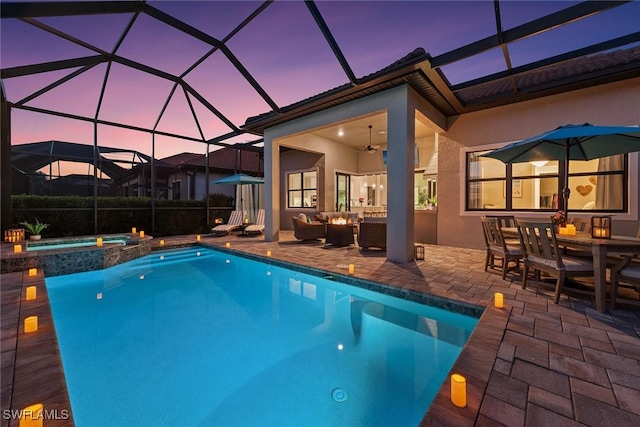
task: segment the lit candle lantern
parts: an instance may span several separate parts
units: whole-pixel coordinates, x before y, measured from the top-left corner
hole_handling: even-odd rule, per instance
[[[266,251],[266,255],[267,257],[271,257],[272,256],[272,252],[273,251],[270,250]]]
[[[574,224],[567,224],[566,229],[567,227],[567,235],[570,235],[575,236],[576,234],[576,229]]]
[[[226,248],[230,248],[231,247],[231,243],[230,242],[226,242],[225,245]]]
[[[246,218],[244,220],[245,225],[246,224],[250,221]]]
[[[36,316],[29,316],[24,319],[24,331],[25,333],[29,333],[36,332],[38,329],[38,317]]]
[[[35,300],[37,296],[37,293],[36,286],[28,286],[26,289],[26,300],[28,301]]]
[[[201,241],[201,235],[197,235],[196,237],[196,241]]]
[[[131,231],[132,234],[136,234],[137,232],[137,231],[136,227],[133,227]]]
[[[611,238],[611,225],[612,221],[610,216],[604,216],[600,217],[591,217],[591,236],[594,238]]]
[[[502,293],[500,293],[496,292],[495,294],[494,303],[495,307],[499,308],[503,308],[504,306],[504,297]]]
[[[32,277],[37,275],[37,269],[35,268],[30,268],[28,271],[28,276],[32,276]]]
[[[453,374],[451,377],[451,402],[457,407],[461,408],[466,407],[466,379],[461,375],[457,374]]]
[[[44,419],[43,410],[43,403],[38,403],[26,407],[21,411],[20,416],[19,427],[42,427]]]
[[[160,246],[164,246],[165,242],[164,240],[160,240]]]
[[[99,237],[98,237],[96,241],[96,246],[98,246],[99,247],[103,245],[103,238]]]
[[[354,275],[355,273],[355,265],[353,264],[349,264],[348,267],[348,272],[350,275]]]
[[[139,237],[142,238],[144,238],[145,234],[145,232],[141,230],[139,233]]]
[[[14,253],[21,253],[22,251],[22,245],[14,245]]]
[[[560,236],[561,235],[566,235],[568,234],[567,227],[562,227],[562,226],[558,228]]]

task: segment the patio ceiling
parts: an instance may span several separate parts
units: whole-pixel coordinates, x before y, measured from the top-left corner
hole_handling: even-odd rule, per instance
[[[633,17],[640,15],[640,2],[621,1],[553,2],[506,2],[497,0],[478,2],[157,2],[135,1],[2,3],[2,88],[14,110],[42,114],[192,142],[205,142],[220,146],[261,143],[260,135],[266,127],[402,84],[409,84],[447,117],[640,75],[640,32]],[[368,125],[357,123],[359,137],[352,140],[355,147],[368,138]],[[353,29],[366,29],[375,25],[377,37],[354,37]],[[402,33],[384,31],[394,17],[404,24]],[[281,69],[281,73],[266,74],[267,65]],[[92,89],[78,90],[80,83],[92,83]],[[71,98],[77,102],[61,107],[61,101]],[[168,121],[180,117],[178,126]],[[297,46],[296,35],[305,42]],[[294,14],[299,22],[287,19]]]

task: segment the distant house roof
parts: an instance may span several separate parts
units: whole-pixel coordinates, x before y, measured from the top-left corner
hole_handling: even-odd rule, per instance
[[[262,174],[263,170],[263,163],[261,154],[262,149],[241,150],[234,148],[224,148],[211,152],[209,158],[209,167],[213,169],[218,169],[228,171],[242,171],[251,175]],[[175,167],[184,166],[191,167],[204,168],[206,164],[206,155],[202,154],[184,152],[161,159],[160,161]]]

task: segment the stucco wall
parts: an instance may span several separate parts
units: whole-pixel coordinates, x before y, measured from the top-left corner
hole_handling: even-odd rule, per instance
[[[438,244],[465,247],[480,248],[484,245],[479,222],[480,213],[464,213],[464,169],[463,152],[464,148],[519,140],[565,124],[590,123],[600,125],[640,125],[640,79],[637,78],[595,87],[468,114],[450,119],[448,131],[442,135],[439,146],[438,201]],[[634,234],[640,225],[637,214],[639,209],[637,172],[639,165],[638,156],[632,155],[634,165],[629,166],[637,173],[630,177],[631,206],[632,214],[627,216],[628,220],[614,220],[613,228],[614,234]],[[530,218],[536,214],[526,214]]]

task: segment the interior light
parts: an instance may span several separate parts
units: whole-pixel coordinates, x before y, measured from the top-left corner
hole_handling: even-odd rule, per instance
[[[544,166],[549,162],[547,161],[531,161],[530,164],[534,165],[534,166],[539,168]]]
[[[378,134],[382,135],[386,134],[386,131],[385,130],[381,130],[377,132],[379,133]]]
[[[343,130],[339,130],[338,132],[338,136],[343,136],[344,134]]]

